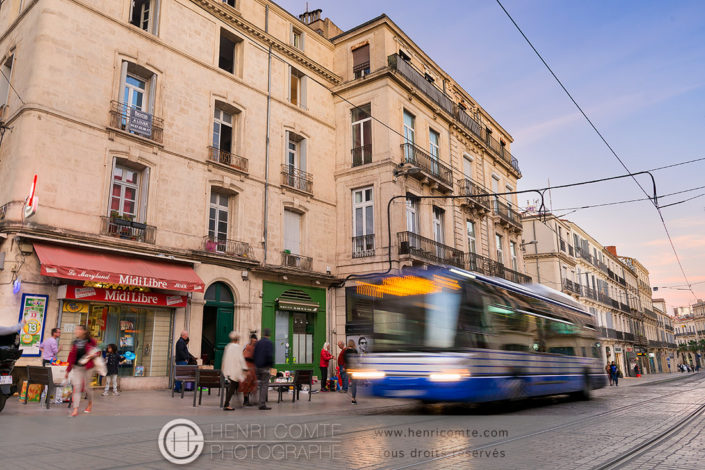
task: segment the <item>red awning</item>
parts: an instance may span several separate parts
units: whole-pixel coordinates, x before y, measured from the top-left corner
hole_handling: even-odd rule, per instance
[[[138,258],[133,258],[101,252],[37,243],[33,244],[41,263],[41,274],[46,276],[85,281],[91,281],[179,291],[203,292],[205,285],[192,268],[188,266]]]

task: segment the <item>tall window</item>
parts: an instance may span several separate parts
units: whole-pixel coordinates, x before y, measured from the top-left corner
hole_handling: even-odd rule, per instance
[[[512,201],[512,195],[507,194],[505,197],[507,205],[509,209],[512,209],[513,206]],[[507,185],[505,187],[506,192],[509,193],[514,191],[512,187],[513,186]]]
[[[225,251],[225,245],[228,238],[229,214],[229,196],[223,193],[211,190],[209,214],[209,224],[208,233],[209,239],[215,243],[217,251]]]
[[[362,78],[370,73],[370,53],[369,44],[365,45],[352,50],[353,60],[353,71],[355,79]]]
[[[499,212],[499,198],[496,194],[500,193],[499,192],[499,178],[493,175],[492,178],[492,191],[495,195],[493,198],[494,204],[494,212],[497,213]]]
[[[476,231],[475,222],[469,220],[466,221],[466,225],[468,241],[468,249],[469,253],[476,253]]]
[[[283,184],[303,191],[312,192],[312,181],[306,171],[306,140],[302,137],[292,132],[286,131],[286,148],[285,163],[283,171],[284,175],[284,179]]]
[[[415,118],[412,114],[405,110],[404,109],[403,116],[403,130],[405,147],[405,161],[411,163],[415,162],[414,146],[415,138]]]
[[[516,242],[514,241],[510,241],[510,252],[512,269],[515,271],[518,271],[517,250],[516,247]]]
[[[12,71],[14,59],[14,55],[7,58],[0,68],[2,72],[0,76],[0,107],[1,107],[9,103],[10,84],[10,80],[12,79]]]
[[[241,40],[225,29],[220,29],[220,36],[219,50],[218,63],[218,67],[223,70],[234,74],[236,70],[237,45]]]
[[[472,180],[472,158],[466,155],[463,158],[463,171],[464,177],[468,180]]]
[[[131,220],[137,218],[138,214],[138,210],[140,179],[140,171],[120,165],[115,165],[113,172],[112,188],[111,192],[110,213],[111,216]]]
[[[434,240],[438,243],[444,243],[444,210],[440,208],[433,206],[433,230]]]
[[[418,233],[419,229],[418,222],[418,200],[412,196],[408,195],[406,201],[406,209],[407,231],[414,233]]]
[[[160,4],[160,0],[131,0],[130,20],[129,23],[153,34],[158,34],[158,21]]]
[[[500,234],[495,234],[496,246],[497,262],[504,264],[503,251],[503,238]]]
[[[354,235],[353,252],[354,257],[366,256],[370,254],[370,251],[374,250],[374,221],[373,188],[369,187],[353,191],[353,231]]]
[[[439,167],[438,163],[439,157],[439,150],[440,134],[436,131],[429,129],[429,137],[430,147],[429,149],[432,160],[431,165],[432,174],[437,175],[439,172]]]
[[[301,72],[293,67],[289,67],[289,94],[288,98],[290,103],[305,108],[306,106],[306,82],[305,75]]]
[[[290,210],[284,209],[284,250],[292,254],[300,254],[301,252],[300,240],[301,224],[301,214]]]
[[[213,147],[225,152],[232,152],[232,141],[233,133],[232,129],[233,123],[233,116],[229,113],[218,107],[216,107],[214,113],[213,140]]]
[[[372,147],[371,128],[372,123],[370,110],[371,108],[370,104],[360,106],[352,109],[352,127],[353,147],[352,151],[353,167],[371,162]]]
[[[147,103],[146,97],[147,91],[147,85],[146,81],[139,77],[132,74],[128,73],[125,80],[124,92],[123,97],[124,103],[131,107],[144,111]]]
[[[291,45],[296,48],[302,50],[303,50],[303,33],[299,30],[295,28],[292,27],[291,32]]]
[[[115,120],[111,122],[111,126],[118,127],[144,136],[151,139],[161,138],[161,133],[157,134],[157,128],[161,127],[155,117],[150,128],[143,125],[131,126],[130,121],[132,115],[139,111],[154,115],[157,76],[152,72],[134,63],[122,61],[121,76],[118,108],[114,114]]]

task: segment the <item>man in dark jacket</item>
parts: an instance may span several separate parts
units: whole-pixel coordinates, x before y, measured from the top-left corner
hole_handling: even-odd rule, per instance
[[[271,408],[266,406],[266,402],[268,391],[268,386],[270,378],[270,370],[274,363],[273,356],[274,349],[273,344],[269,338],[270,334],[270,329],[264,328],[262,334],[262,338],[256,343],[254,351],[254,364],[255,364],[259,390],[259,410],[270,410]]]
[[[195,357],[191,355],[188,349],[189,335],[187,330],[183,330],[179,339],[176,344],[175,355],[175,365],[187,365],[191,359],[195,361]],[[174,387],[176,392],[181,392],[182,381],[175,381]]]

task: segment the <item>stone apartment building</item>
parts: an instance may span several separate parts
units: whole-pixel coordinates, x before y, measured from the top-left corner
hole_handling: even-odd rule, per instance
[[[644,372],[655,372],[666,371],[669,356],[673,360],[674,348],[672,332],[667,337],[666,322],[659,322],[659,317],[653,311],[648,280],[648,271],[636,260],[630,257],[631,265],[618,256],[615,247],[605,247],[575,223],[549,214],[544,221],[540,215],[525,214],[523,218],[524,232],[524,244],[528,247],[524,256],[527,273],[537,282],[561,291],[583,303],[596,318],[601,338],[601,350],[605,361],[615,361],[626,375],[633,375],[634,364],[638,363]]]
[[[684,312],[673,320],[677,345],[682,348],[679,353],[679,362],[703,366],[702,354],[705,353],[705,348],[702,347],[701,341],[705,341],[705,302],[699,298],[698,301],[687,308],[681,307],[674,308],[675,312]],[[696,351],[683,349],[687,346],[691,346],[694,342],[700,346]]]
[[[37,342],[55,326],[63,329],[61,358],[65,359],[74,326],[83,322],[102,343],[115,343],[135,356],[122,368],[123,388],[167,386],[174,343],[183,328],[191,332],[190,352],[216,364],[233,328],[243,336],[272,329],[277,368],[315,368],[323,342],[369,334],[370,321],[346,300],[345,276],[386,270],[389,249],[394,271],[406,266],[454,265],[526,283],[520,244],[522,227],[515,196],[493,198],[488,194],[514,191],[521,176],[517,160],[510,154],[511,136],[385,14],[344,33],[318,10],[295,16],[268,0],[13,0],[0,5],[2,139],[0,143],[0,322],[11,325],[22,313],[31,320],[22,335],[26,363],[39,363]],[[463,199],[417,199],[422,195],[472,195]],[[394,196],[402,196],[392,204],[388,222],[386,204]],[[34,174],[38,181],[30,199]]]

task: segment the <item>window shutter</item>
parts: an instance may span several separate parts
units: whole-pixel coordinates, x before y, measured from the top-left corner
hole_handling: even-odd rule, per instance
[[[307,109],[307,77],[303,75],[300,79],[300,107],[304,109]]]
[[[284,249],[289,251],[293,254],[300,254],[300,240],[301,218],[299,214],[289,210],[284,210]]]
[[[152,31],[155,36],[157,36],[159,32],[159,25],[160,9],[160,5],[161,1],[159,0],[154,0],[154,12],[152,22],[153,20],[153,31]]]
[[[118,102],[125,104],[124,101],[124,92],[125,88],[127,71],[128,67],[128,61],[123,61],[121,65],[120,88],[118,92]]]
[[[292,67],[289,65],[287,65],[287,101],[290,102],[292,98],[291,93],[291,87],[292,71]]]
[[[307,139],[302,139],[299,143],[299,154],[300,152],[299,161],[300,159],[299,168],[302,171],[307,171]]]
[[[290,133],[289,131],[285,131],[285,143],[284,147],[285,151],[284,160],[285,164],[289,165],[289,149]]]
[[[148,196],[149,186],[150,168],[148,167],[141,172],[141,176],[142,180],[140,185],[139,210],[139,217],[138,221],[142,223],[146,223],[147,218],[147,214]]]
[[[117,161],[117,157],[112,157],[112,164],[110,180],[109,188],[108,199],[107,215],[110,216],[111,212],[113,184],[115,176],[115,169]]]
[[[353,71],[355,72],[368,66],[370,60],[369,53],[369,44],[365,45],[352,50],[353,56]]]
[[[156,87],[157,75],[153,74],[150,79],[149,92],[149,113],[154,115],[155,105],[155,101],[157,88]]]

